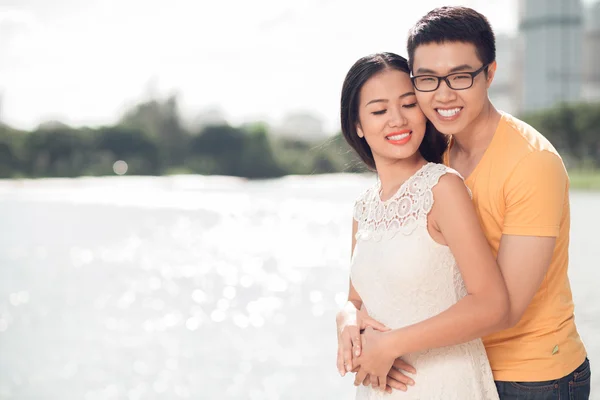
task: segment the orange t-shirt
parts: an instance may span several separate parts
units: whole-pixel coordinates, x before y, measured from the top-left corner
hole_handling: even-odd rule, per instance
[[[490,144],[479,163],[465,182],[472,192],[477,214],[493,253],[497,256],[502,234],[556,237],[556,245],[549,269],[540,287],[517,325],[511,328],[488,336],[483,339],[493,372],[495,380],[506,381],[542,381],[560,378],[572,372],[585,360],[586,351],[577,331],[574,320],[574,307],[570,285],[567,274],[570,221],[569,188],[568,176],[562,160],[550,142],[532,127],[508,114],[503,114]],[[449,166],[448,152],[443,161]]]

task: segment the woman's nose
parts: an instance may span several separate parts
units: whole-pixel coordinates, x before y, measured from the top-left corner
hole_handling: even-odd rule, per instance
[[[390,116],[389,125],[392,127],[402,126],[406,123],[406,119],[404,115],[403,116],[402,108],[400,107],[391,107],[390,110]]]

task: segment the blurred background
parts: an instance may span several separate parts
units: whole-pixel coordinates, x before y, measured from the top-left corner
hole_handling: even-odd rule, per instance
[[[553,142],[563,156],[571,178],[572,223],[570,276],[576,307],[576,321],[592,361],[592,398],[600,399],[600,341],[599,249],[596,237],[600,211],[600,2],[591,0],[380,1],[373,3],[333,0],[280,1],[88,0],[0,0],[0,224],[0,399],[340,399],[353,397],[352,377],[340,378],[335,367],[335,313],[347,297],[352,201],[376,179],[361,166],[339,135],[339,96],[344,75],[356,59],[373,52],[390,51],[405,55],[406,31],[427,11],[441,5],[468,5],[487,15],[496,32],[498,72],[490,92],[494,105],[534,125]]]

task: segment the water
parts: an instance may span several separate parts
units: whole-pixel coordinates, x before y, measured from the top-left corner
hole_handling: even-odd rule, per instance
[[[369,176],[331,175],[252,182],[224,177],[92,178],[0,182],[0,367],[0,399],[131,399],[340,399],[353,397],[352,377],[340,378],[335,367],[335,314],[347,293],[352,203],[354,198],[373,181]],[[596,226],[600,226],[600,193],[573,192],[572,197],[572,264],[570,273],[576,304],[576,320],[593,362],[593,397],[600,399],[600,344],[600,293],[596,288],[600,276]]]

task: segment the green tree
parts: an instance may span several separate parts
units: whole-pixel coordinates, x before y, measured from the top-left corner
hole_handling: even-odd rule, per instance
[[[22,150],[25,133],[12,129],[9,127],[0,123],[0,178],[9,178],[21,174],[23,169],[22,160]]]
[[[568,162],[568,166],[577,167],[590,163],[596,167],[600,167],[600,120],[600,103],[585,103],[581,104],[561,104],[551,109],[524,115],[523,120],[530,124],[543,134],[552,143]]]
[[[202,174],[216,174],[221,175],[244,176],[243,165],[242,159],[244,155],[244,131],[227,125],[220,125],[218,126],[208,126],[198,135],[194,136],[190,141],[187,162],[190,167],[194,172]]]
[[[183,128],[180,118],[178,108],[178,101],[176,96],[171,96],[164,101],[152,100],[137,105],[132,109],[126,112],[119,123],[122,127],[140,131],[145,133],[155,140],[160,150],[161,164],[166,167],[178,166],[185,157],[190,137],[189,133]]]
[[[266,128],[263,124],[246,127],[247,132],[244,136],[244,149],[241,162],[245,177],[252,178],[268,178],[281,176],[285,173],[282,168],[276,162]]]
[[[112,166],[115,161],[122,160],[128,164],[128,174],[143,175],[159,175],[162,170],[158,147],[154,141],[141,131],[119,126],[102,128],[96,131],[94,135],[94,150],[96,165],[96,170],[100,170],[104,173],[112,173]]]
[[[28,134],[24,141],[24,170],[29,176],[36,177],[72,177],[79,176],[87,167],[91,150],[91,135],[68,127],[57,127],[46,129],[42,128]]]

